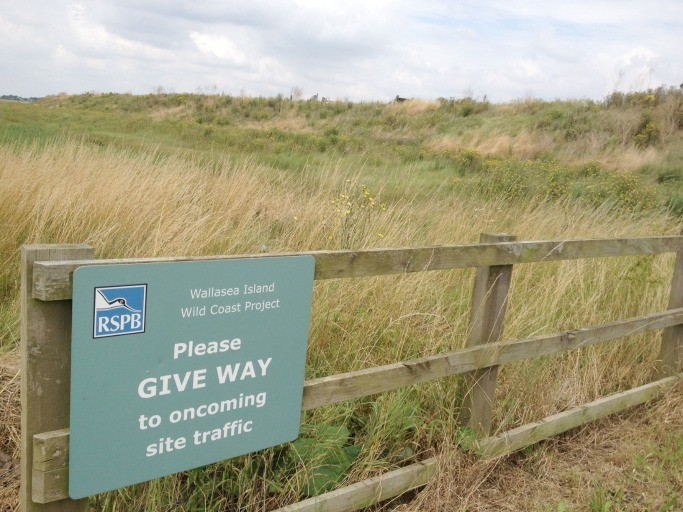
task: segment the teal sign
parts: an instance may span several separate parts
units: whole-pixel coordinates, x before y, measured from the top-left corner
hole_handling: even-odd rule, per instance
[[[294,440],[299,432],[315,260],[312,256],[298,256],[188,262],[94,266],[78,268],[74,275],[73,306],[69,494],[75,499],[168,475]]]

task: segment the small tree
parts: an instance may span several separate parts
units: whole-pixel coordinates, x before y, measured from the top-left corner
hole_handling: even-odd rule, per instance
[[[291,99],[294,100],[301,100],[302,97],[304,92],[302,88],[298,86],[293,86],[291,89]]]

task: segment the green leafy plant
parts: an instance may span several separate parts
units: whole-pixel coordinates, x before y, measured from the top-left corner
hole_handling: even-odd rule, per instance
[[[462,427],[457,431],[456,441],[463,451],[469,451],[475,447],[476,447],[477,435],[475,431],[470,428],[466,427]]]
[[[620,503],[623,496],[623,491],[616,491],[605,490],[601,484],[598,484],[591,496],[590,505],[592,511],[597,512],[611,512],[619,509]]]
[[[305,429],[301,437],[289,445],[287,452],[278,462],[271,485],[271,490],[278,492],[283,491],[287,479],[295,479],[303,494],[307,496],[315,496],[331,490],[342,480],[354,461],[360,453],[360,446],[349,444],[351,435],[349,430],[343,425],[319,425]]]

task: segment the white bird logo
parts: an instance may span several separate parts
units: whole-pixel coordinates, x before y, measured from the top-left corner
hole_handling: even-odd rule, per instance
[[[137,310],[131,307],[127,304],[125,299],[121,297],[114,299],[110,301],[104,296],[100,290],[97,290],[95,301],[95,309],[98,311],[102,311],[111,310],[122,307],[132,312],[140,312],[140,310]]]

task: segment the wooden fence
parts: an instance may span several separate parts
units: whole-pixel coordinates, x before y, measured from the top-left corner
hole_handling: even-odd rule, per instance
[[[637,238],[518,242],[510,235],[482,235],[480,244],[410,248],[311,252],[316,261],[315,279],[347,278],[471,267],[477,268],[473,294],[471,332],[465,349],[307,381],[304,388],[303,409],[305,410],[464,373],[470,384],[459,420],[478,434],[477,451],[486,458],[509,453],[578,426],[657,397],[680,381],[683,334],[683,236]],[[31,245],[22,247],[21,388],[22,412],[21,509],[25,511],[87,511],[87,499],[75,501],[68,498],[68,480],[71,304],[73,271],[80,266],[125,263],[148,263],[269,256],[95,260],[93,249],[86,245]],[[668,310],[570,331],[501,342],[511,274],[515,264],[590,258],[662,254],[677,252]],[[656,329],[664,329],[657,364],[657,380],[643,386],[603,398],[491,437],[489,433],[499,364],[554,354]],[[433,458],[279,509],[283,511],[355,511],[426,484],[436,472],[438,460]]]

